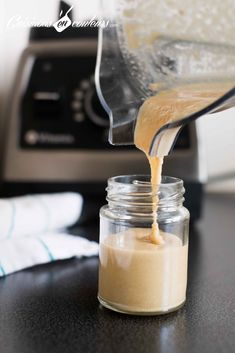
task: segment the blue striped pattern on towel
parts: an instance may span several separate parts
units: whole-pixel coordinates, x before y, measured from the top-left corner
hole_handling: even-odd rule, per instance
[[[52,253],[51,252],[47,245],[41,238],[37,238],[38,240],[42,245],[46,251],[50,260],[50,261],[54,261],[56,260]]]

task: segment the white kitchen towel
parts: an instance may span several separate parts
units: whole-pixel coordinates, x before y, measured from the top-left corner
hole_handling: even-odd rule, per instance
[[[70,192],[65,193],[31,195],[6,199],[0,199],[0,239],[7,239],[29,235],[31,236],[57,229],[62,229],[72,225],[77,221],[81,213],[83,201],[81,194]]]
[[[81,213],[83,201],[82,196],[76,193],[69,192],[65,193],[33,195],[4,199],[0,199],[0,277],[33,266],[57,260],[67,259],[73,257],[91,256],[98,254],[98,244],[81,237],[71,235],[66,232],[65,228],[74,224],[78,219]]]
[[[74,257],[78,257],[98,255],[98,245],[96,242],[92,242],[79,236],[75,236],[64,233],[46,233],[42,235],[31,237],[20,237],[16,238],[2,239],[0,243],[0,277],[4,276],[17,271],[36,265],[47,263],[52,261],[66,259]]]

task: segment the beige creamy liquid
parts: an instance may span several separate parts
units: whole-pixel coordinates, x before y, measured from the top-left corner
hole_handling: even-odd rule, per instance
[[[135,145],[145,153],[149,161],[151,170],[151,180],[153,195],[157,195],[158,187],[161,181],[161,177],[163,158],[155,157],[150,157],[149,152],[151,144],[155,135],[159,129],[167,123],[181,119],[208,106],[224,94],[233,87],[234,83],[230,82],[226,82],[224,83],[206,83],[190,84],[183,86],[181,86],[160,92],[156,95],[149,98],[144,102],[140,109],[135,130]],[[156,244],[161,244],[163,241],[159,233],[157,222],[157,205],[158,201],[157,196],[153,196],[153,221],[152,230],[150,234],[150,240]]]
[[[149,230],[145,228],[133,228],[121,233],[108,236],[100,246],[99,288],[99,297],[117,309],[123,311],[141,313],[156,312],[163,312],[179,306],[185,301],[185,297],[187,280],[187,264],[188,244],[182,245],[182,241],[175,235],[164,233],[161,234],[165,244],[157,246],[149,241],[148,236]]]

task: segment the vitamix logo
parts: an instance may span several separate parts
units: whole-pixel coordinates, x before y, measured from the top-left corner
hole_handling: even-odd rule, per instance
[[[43,132],[32,130],[28,130],[30,131],[27,131],[24,137],[24,141],[25,141],[27,145],[31,145],[31,146],[39,144],[44,145],[42,144],[51,145],[59,144],[62,145],[72,145],[75,141],[75,137],[70,134],[58,134],[47,132]]]
[[[34,18],[24,17],[19,14],[12,16],[8,21],[6,25],[8,29],[15,29],[21,27],[54,27],[56,31],[60,33],[70,27],[99,27],[106,28],[109,24],[109,20],[104,20],[99,18],[98,16],[94,15],[89,19],[85,19],[77,21],[72,20],[71,12],[74,6],[71,6],[66,12],[61,9],[59,19],[55,22],[39,22]]]

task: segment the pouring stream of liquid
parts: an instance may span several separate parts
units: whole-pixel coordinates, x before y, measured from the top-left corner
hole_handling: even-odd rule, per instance
[[[180,86],[167,90],[159,92],[158,94],[147,99],[140,108],[135,129],[135,133],[134,140],[136,147],[143,151],[146,155],[150,164],[151,174],[152,195],[153,207],[152,206],[153,218],[152,229],[149,237],[151,241],[156,244],[162,244],[163,240],[160,234],[157,221],[158,197],[158,192],[161,179],[163,159],[164,155],[150,156],[149,152],[152,141],[157,132],[166,124],[186,117],[208,106],[227,92],[234,86],[234,82],[211,82],[209,83],[197,83]],[[169,143],[170,136],[166,129],[165,134],[165,143]]]

